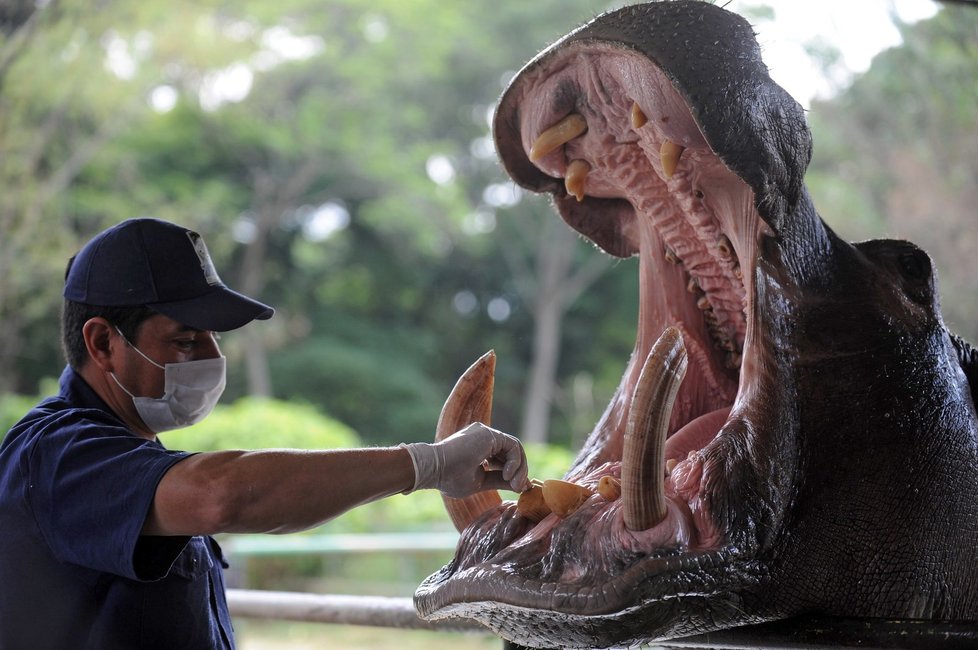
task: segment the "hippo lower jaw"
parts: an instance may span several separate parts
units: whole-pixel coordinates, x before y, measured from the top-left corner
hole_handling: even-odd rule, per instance
[[[465,522],[455,560],[420,586],[415,601],[421,616],[432,619],[459,616],[478,619],[506,637],[527,645],[546,645],[558,637],[564,646],[597,647],[607,640],[603,629],[614,629],[615,643],[701,632],[736,618],[743,623],[761,619],[743,616],[738,593],[756,586],[765,571],[752,557],[758,546],[753,512],[770,504],[743,504],[753,495],[766,502],[767,487],[756,483],[753,443],[755,428],[763,425],[756,403],[765,399],[769,357],[763,327],[755,315],[755,275],[763,239],[774,232],[756,213],[754,192],[710,150],[687,107],[660,70],[648,60],[620,48],[596,48],[572,62],[559,61],[528,74],[518,124],[526,157],[555,185],[554,200],[565,219],[580,230],[599,231],[602,224],[583,224],[589,210],[614,210],[625,225],[613,240],[592,237],[608,251],[639,253],[640,307],[636,347],[618,390],[566,478],[594,490],[604,475],[623,480],[621,500],[609,500],[596,493],[565,519],[552,514],[537,523],[522,517],[513,502],[504,502]],[[685,375],[672,404],[661,396],[651,404],[639,389],[646,358],[661,365],[646,371],[670,374],[652,352],[661,333],[672,326],[680,336],[670,351],[686,359]],[[668,436],[651,471],[642,471],[643,455],[630,440],[629,421],[667,410],[662,433]],[[662,501],[666,516],[636,528],[627,513],[636,499]],[[570,88],[583,86],[602,103],[580,103],[568,111]]]

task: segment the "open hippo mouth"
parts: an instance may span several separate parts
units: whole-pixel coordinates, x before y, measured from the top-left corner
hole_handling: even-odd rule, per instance
[[[510,640],[533,647],[605,647],[679,636],[785,616],[823,602],[802,596],[806,553],[823,562],[832,556],[832,541],[817,541],[835,513],[868,517],[840,488],[827,497],[819,491],[836,479],[840,487],[873,452],[867,441],[855,443],[842,435],[852,424],[817,405],[835,385],[841,367],[873,381],[865,350],[882,348],[886,332],[908,322],[937,346],[935,368],[949,348],[940,318],[929,311],[933,289],[926,255],[909,244],[886,242],[854,248],[836,239],[816,215],[801,184],[812,146],[801,107],[768,77],[749,23],[717,6],[693,0],[673,0],[629,7],[600,16],[539,54],[519,72],[500,100],[493,128],[502,163],[516,182],[532,191],[549,193],[561,218],[612,256],[639,256],[640,300],[636,346],[618,390],[564,479],[572,486],[553,483],[542,513],[489,492],[446,504],[462,536],[454,560],[420,586],[414,600],[423,618],[474,617]],[[439,437],[490,415],[493,357],[487,354],[459,380],[441,415]],[[832,303],[834,284],[850,269],[871,298]],[[855,453],[823,460],[821,443],[798,432],[822,427]],[[864,583],[854,568],[853,584],[823,589],[822,600],[861,591]],[[893,605],[864,611],[882,615],[918,611]],[[913,354],[902,330],[891,335],[905,354]],[[872,423],[897,412],[867,415],[866,430],[885,429]],[[909,269],[890,290],[887,284],[897,268]],[[797,398],[807,392],[817,406],[806,410]],[[849,393],[867,403],[860,389]],[[815,472],[822,482],[805,482]]]
[[[761,518],[752,511],[737,510],[746,489],[757,494],[757,505],[767,503],[772,485],[745,485],[737,468],[752,457],[752,411],[765,396],[766,368],[774,363],[759,321],[754,278],[764,238],[774,233],[757,206],[777,207],[799,190],[788,169],[803,169],[808,159],[807,131],[789,122],[789,132],[801,133],[800,143],[766,142],[764,133],[749,133],[746,112],[733,104],[762,87],[796,121],[800,109],[765,77],[749,26],[736,15],[700,2],[666,2],[627,8],[601,17],[546,50],[523,69],[500,100],[494,131],[503,163],[517,182],[537,192],[550,192],[561,217],[607,252],[620,257],[639,255],[640,305],[636,347],[617,393],[565,478],[587,489],[574,512],[548,515],[538,522],[494,496],[457,508],[456,525],[464,530],[455,562],[422,584],[415,598],[420,612],[428,617],[471,615],[527,644],[553,642],[538,630],[562,626],[562,643],[600,644],[602,620],[615,631],[615,642],[627,641],[629,613],[640,611],[642,637],[695,632],[707,626],[693,615],[674,621],[673,609],[729,592],[726,607],[740,611],[734,593],[757,581],[747,551],[759,543],[752,528]],[[477,379],[462,379],[445,410],[476,415],[462,406]],[[762,197],[723,158],[731,150],[735,168],[752,167],[751,178],[768,177]],[[789,148],[793,163],[787,165],[771,147]],[[650,624],[649,604],[660,608],[661,625]],[[770,165],[778,168],[784,185],[772,188]],[[730,130],[739,131],[739,150],[727,143]],[[711,603],[712,617],[723,617],[716,602]],[[477,363],[470,376],[488,372]],[[444,422],[446,432],[462,422]]]

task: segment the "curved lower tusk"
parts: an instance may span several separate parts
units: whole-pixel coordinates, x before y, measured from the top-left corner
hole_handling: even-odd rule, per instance
[[[663,171],[667,179],[673,176],[680,160],[682,154],[685,150],[685,147],[665,139],[660,148],[660,155]]]
[[[529,152],[529,159],[534,162],[544,157],[575,138],[587,131],[587,123],[584,117],[576,112],[567,116],[546,130],[538,136],[532,145]]]
[[[660,337],[649,354],[641,371],[633,396],[624,438],[624,448],[621,469],[621,497],[624,522],[629,530],[640,531],[649,529],[661,522],[667,515],[664,491],[664,447],[674,401],[687,367],[687,358],[680,331],[670,326]]]
[[[495,351],[489,351],[472,364],[460,377],[443,406],[436,429],[435,442],[440,441],[450,436],[460,429],[474,422],[490,424],[494,381]],[[445,507],[456,529],[461,532],[486,511],[501,504],[502,500],[497,490],[486,490],[461,499],[443,496]]]

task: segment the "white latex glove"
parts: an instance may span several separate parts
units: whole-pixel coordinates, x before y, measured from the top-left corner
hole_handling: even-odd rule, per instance
[[[510,489],[517,492],[522,492],[529,487],[527,462],[520,440],[480,423],[473,423],[440,442],[434,443],[404,443],[399,445],[409,451],[415,470],[415,483],[411,491],[427,488],[437,489],[447,496],[461,498],[487,489]]]

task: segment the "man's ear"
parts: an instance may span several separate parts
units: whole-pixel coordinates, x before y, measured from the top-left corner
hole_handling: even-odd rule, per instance
[[[113,346],[117,345],[121,337],[114,336],[116,330],[105,318],[95,317],[88,320],[83,326],[82,331],[89,357],[92,362],[105,372],[113,372],[112,352]]]

